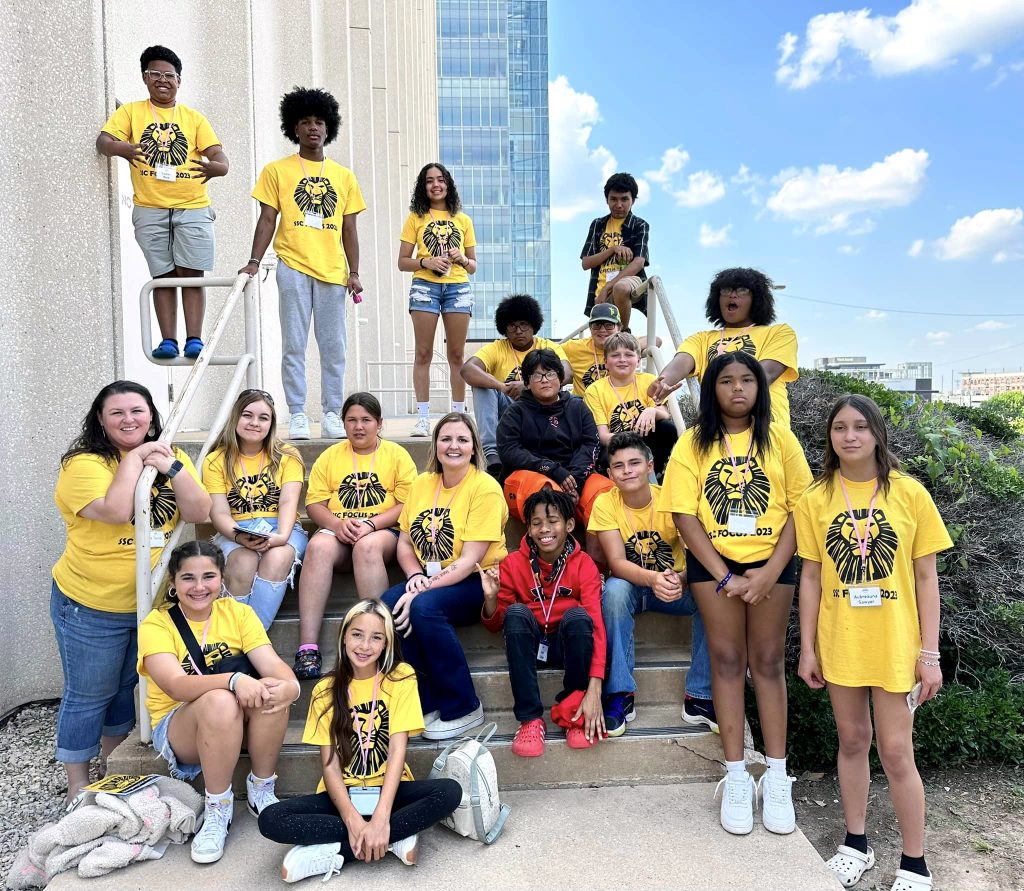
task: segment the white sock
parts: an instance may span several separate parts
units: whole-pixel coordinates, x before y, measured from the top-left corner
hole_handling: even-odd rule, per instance
[[[417,410],[420,418],[428,418],[430,405],[429,401],[425,402],[416,402]]]
[[[454,412],[465,413],[466,409],[465,403],[464,401],[460,402],[453,401],[451,410]]]
[[[745,760],[733,761],[726,760],[725,765],[729,779],[742,779],[747,774]]]
[[[207,791],[205,797],[207,807],[224,806],[233,800],[233,793],[231,785],[225,791],[220,793],[212,793]]]
[[[254,785],[273,784],[277,777],[273,775],[267,778],[258,777],[251,771],[248,778]]]
[[[786,776],[786,758],[779,759],[768,757],[766,757],[766,763],[768,768],[770,769],[779,771],[781,776]]]

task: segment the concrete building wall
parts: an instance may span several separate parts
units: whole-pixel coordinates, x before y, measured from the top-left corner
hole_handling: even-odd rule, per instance
[[[0,113],[6,136],[0,145],[0,172],[9,187],[0,257],[5,271],[0,332],[0,432],[4,458],[0,479],[0,665],[6,682],[0,687],[0,715],[23,701],[60,695],[61,673],[48,612],[50,571],[64,544],[64,530],[52,498],[58,460],[97,390],[115,377],[136,377],[151,387],[158,402],[166,407],[168,383],[180,390],[188,369],[168,372],[146,362],[138,329],[138,290],[149,277],[130,228],[131,190],[125,165],[96,156],[92,142],[117,103],[145,97],[137,58],[145,47],[158,42],[176,50],[184,65],[179,99],[209,117],[231,162],[229,177],[211,182],[217,241],[216,275],[233,275],[249,257],[257,205],[248,195],[262,165],[295,150],[280,132],[277,108],[281,95],[295,85],[324,87],[338,97],[344,125],[328,156],[354,169],[369,207],[359,220],[364,303],[348,306],[349,358],[345,389],[409,387],[409,369],[377,363],[406,363],[413,339],[406,310],[408,281],[395,267],[399,234],[416,170],[437,155],[437,122],[434,0],[225,0],[214,5],[193,0],[164,0],[157,15],[132,0],[63,0],[47,12],[31,0],[8,0],[0,5],[0,71],[5,85]],[[276,289],[273,274],[260,287],[260,359],[264,385],[283,407]],[[214,412],[229,372],[214,369],[185,426],[202,429]],[[315,421],[319,418],[319,359],[312,338],[306,365],[310,386],[307,408]],[[210,328],[227,292],[210,289],[206,319]],[[410,400],[393,395],[382,400],[388,414],[406,410]],[[229,328],[226,351],[241,345],[241,318]],[[52,17],[75,25],[54,29]]]

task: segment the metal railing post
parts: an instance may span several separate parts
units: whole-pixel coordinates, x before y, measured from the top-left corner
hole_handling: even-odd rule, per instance
[[[245,353],[254,357],[258,356],[258,333],[256,295],[256,280],[254,276],[246,282],[243,292],[243,305],[245,340]],[[246,376],[246,383],[249,388],[257,388],[261,386],[261,366],[255,361],[248,364]]]

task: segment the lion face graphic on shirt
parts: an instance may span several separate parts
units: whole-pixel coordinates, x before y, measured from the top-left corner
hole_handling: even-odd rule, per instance
[[[841,582],[852,585],[889,578],[892,574],[899,543],[896,533],[882,509],[876,508],[872,511],[870,526],[867,530],[868,539],[866,564],[862,573],[861,558],[856,534],[864,535],[868,509],[854,509],[853,516],[857,522],[856,531],[848,511],[843,511],[834,518],[826,532],[825,549],[835,567]]]
[[[720,335],[718,339],[711,340],[707,350],[707,358],[708,364],[719,355],[719,346],[723,353],[743,352],[756,358],[756,348],[753,339],[746,333],[731,338]]]
[[[441,562],[449,560],[454,556],[455,534],[449,507],[423,510],[413,521],[410,527],[409,534],[417,552],[424,560],[435,560]]]
[[[227,495],[227,500],[232,513],[269,512],[277,510],[280,498],[280,488],[269,472],[264,471],[260,473],[240,476],[236,479]]]
[[[292,195],[301,213],[314,213],[326,219],[334,216],[337,208],[338,200],[337,194],[327,177],[311,176],[303,176]]]
[[[350,510],[375,507],[383,503],[387,497],[387,492],[376,473],[360,472],[356,474],[349,474],[344,477],[339,486],[337,496],[343,508]]]
[[[716,522],[722,526],[727,525],[730,513],[741,513],[747,515],[762,516],[768,508],[771,490],[770,481],[753,456],[736,458],[736,468],[728,458],[720,459],[713,464],[705,480],[704,493],[713,512]]]
[[[644,408],[640,400],[634,399],[615,406],[609,417],[609,429],[612,434],[632,430]]]
[[[189,147],[186,138],[177,123],[166,123],[158,124],[154,122],[145,128],[140,138],[140,146],[150,166],[166,165],[177,167],[185,163],[189,153]]]
[[[674,557],[671,545],[665,541],[656,530],[640,530],[630,537],[625,543],[625,549],[626,557],[629,562],[646,569],[661,571],[673,568],[674,562]]]
[[[423,242],[430,254],[435,257],[445,255],[453,248],[459,248],[462,243],[462,234],[451,219],[444,220],[433,220],[425,226],[423,237]]]
[[[390,717],[388,707],[379,699],[376,703],[376,713],[370,714],[373,703],[365,702],[354,706],[355,713],[351,738],[353,756],[348,766],[347,772],[354,777],[371,777],[380,773],[385,767],[388,758],[390,738]],[[372,722],[372,744],[365,756],[361,753],[360,744],[354,722],[358,722],[360,732],[365,740],[369,723]],[[364,767],[363,757],[367,760]]]

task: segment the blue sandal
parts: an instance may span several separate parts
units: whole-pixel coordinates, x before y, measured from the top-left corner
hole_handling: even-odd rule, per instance
[[[178,358],[179,354],[178,343],[175,339],[165,338],[161,342],[157,348],[152,351],[152,357],[155,359],[171,359]]]
[[[201,353],[204,346],[202,339],[198,337],[189,337],[186,340],[183,352],[184,357],[188,359],[197,359]]]

